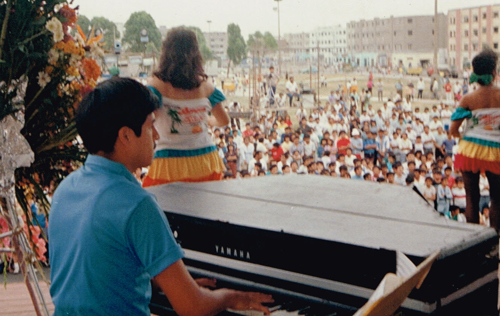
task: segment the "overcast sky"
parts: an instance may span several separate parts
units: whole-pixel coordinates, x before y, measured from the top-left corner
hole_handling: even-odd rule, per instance
[[[273,0],[189,0],[185,1],[159,0],[75,0],[73,4],[80,5],[80,13],[90,18],[97,16],[103,16],[114,22],[125,23],[133,12],[140,11],[145,11],[151,15],[158,26],[164,25],[169,28],[181,25],[199,26],[205,33],[209,28],[210,20],[210,31],[226,31],[228,24],[235,23],[239,25],[245,38],[250,34],[258,30],[263,32],[268,31],[275,35],[278,35],[278,19],[276,10],[277,2]],[[280,4],[281,34],[310,31],[319,26],[325,26],[341,24],[362,19],[383,18],[392,16],[425,15],[434,14],[434,0],[282,0]],[[447,13],[449,9],[464,8],[483,5],[500,4],[500,0],[438,0],[438,12]]]

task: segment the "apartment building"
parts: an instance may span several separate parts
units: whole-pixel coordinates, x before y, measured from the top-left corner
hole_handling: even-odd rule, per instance
[[[227,33],[225,32],[207,32],[202,34],[204,35],[207,45],[212,52],[214,56],[215,57],[225,59],[227,55],[228,39]]]
[[[322,27],[317,28],[310,33],[309,40],[309,50],[311,53],[311,60],[316,61],[319,56],[321,62],[325,65],[330,65],[343,62],[344,58],[347,53],[347,35],[345,26],[339,25],[334,26]],[[319,48],[319,54],[317,53]]]
[[[416,16],[396,17],[392,16],[385,19],[376,18],[372,20],[367,20],[353,21],[347,24],[347,51],[350,52],[353,63],[362,67],[395,67],[399,66],[408,67],[423,65],[431,63],[434,50],[434,15],[430,16]],[[447,17],[442,13],[438,15],[438,48],[446,48]]]
[[[288,33],[283,36],[287,44],[286,46],[286,50],[284,49],[282,53],[284,58],[289,60],[295,63],[299,63],[307,60],[310,56],[310,49],[309,45],[310,41],[310,33],[304,32],[300,33]]]
[[[447,17],[448,27],[448,32],[447,36],[448,40],[449,63],[456,66],[459,71],[470,68],[472,59],[486,46],[490,47],[498,53],[499,52],[500,34],[499,30],[500,26],[500,4],[498,5],[491,5],[478,7],[450,10]]]

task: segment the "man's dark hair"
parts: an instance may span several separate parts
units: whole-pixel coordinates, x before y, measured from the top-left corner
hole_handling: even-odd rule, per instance
[[[131,128],[138,137],[141,135],[142,127],[148,115],[160,107],[160,103],[157,97],[146,87],[133,79],[115,77],[101,83],[92,91],[86,95],[80,103],[76,113],[76,126],[86,148],[92,154],[102,151],[109,153],[113,152],[118,135],[119,130],[125,126]]]
[[[167,36],[162,45],[162,53],[158,70],[153,74],[163,81],[171,83],[174,88],[178,88],[186,90],[191,90],[200,86],[208,77],[205,73],[203,67],[203,58],[202,58],[195,32],[184,27],[178,27],[170,30],[167,34]]]

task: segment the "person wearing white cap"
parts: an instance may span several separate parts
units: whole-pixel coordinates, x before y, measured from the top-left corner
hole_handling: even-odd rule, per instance
[[[360,159],[363,148],[363,141],[361,138],[361,137],[360,133],[358,129],[353,129],[351,135],[352,135],[351,142],[352,153]]]

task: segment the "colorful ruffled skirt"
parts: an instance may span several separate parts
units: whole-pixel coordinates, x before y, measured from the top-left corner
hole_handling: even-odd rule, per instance
[[[212,147],[199,150],[161,150],[157,151],[147,174],[143,182],[143,187],[158,185],[174,182],[195,182],[214,181],[221,180],[225,171],[225,167],[215,147]]]
[[[488,171],[500,175],[500,143],[479,139],[477,138],[465,137],[460,140],[458,151],[455,157],[454,165],[456,170],[473,172],[475,173],[483,171]]]

